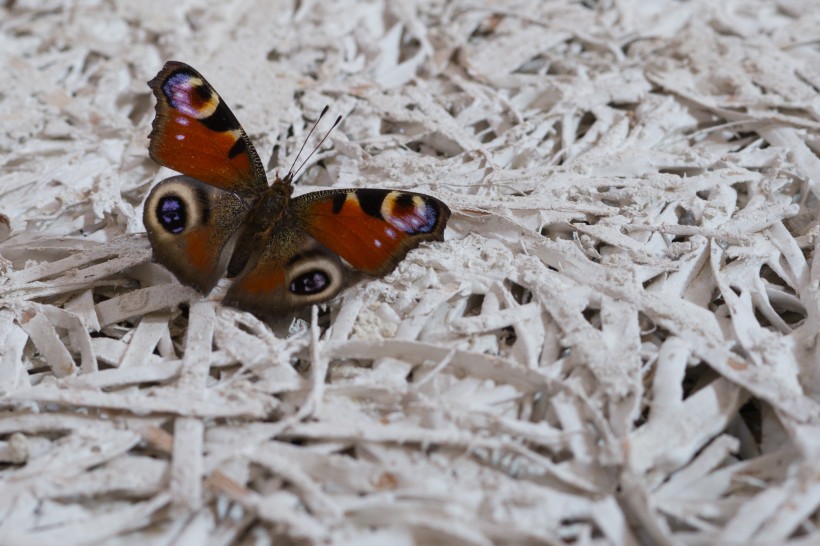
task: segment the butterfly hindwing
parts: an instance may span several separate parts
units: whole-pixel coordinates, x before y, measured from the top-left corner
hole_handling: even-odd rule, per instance
[[[391,270],[414,248],[424,241],[443,240],[443,232],[451,211],[443,202],[424,194],[395,190],[371,189],[324,190],[299,196],[291,202],[294,217],[302,229],[322,245],[340,256],[354,268],[367,274],[376,276],[385,274]]]
[[[184,63],[170,60],[149,84],[157,100],[156,113],[150,138],[149,154],[156,162],[213,186],[248,197],[258,194],[267,188],[267,181],[261,161],[248,136],[226,104],[207,81],[193,68]]]
[[[245,220],[249,207],[235,195],[186,176],[177,176],[165,180],[153,188],[144,205],[143,219],[154,254],[155,260],[167,268],[183,283],[207,294],[224,274],[227,253],[223,252],[226,246]]]
[[[259,254],[248,262],[247,267],[235,279],[222,303],[265,315],[280,315],[291,312],[308,305],[328,300],[337,294],[345,285],[346,271],[338,256],[327,250],[302,230],[295,227],[283,226],[273,232],[270,240]]]

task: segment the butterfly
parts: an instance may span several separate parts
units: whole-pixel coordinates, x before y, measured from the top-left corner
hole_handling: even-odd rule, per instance
[[[441,241],[451,210],[441,201],[425,194],[388,189],[331,189],[293,197],[293,169],[283,179],[277,175],[269,186],[263,165],[250,139],[225,102],[199,72],[183,62],[169,61],[148,84],[156,98],[156,113],[149,138],[149,155],[155,162],[181,173],[156,184],[145,201],[143,219],[155,260],[173,273],[182,283],[208,294],[224,275],[234,279],[222,302],[263,315],[282,315],[334,297],[347,283],[352,269],[374,277],[388,273],[422,241]]]

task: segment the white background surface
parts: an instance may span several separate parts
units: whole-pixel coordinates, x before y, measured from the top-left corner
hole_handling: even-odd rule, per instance
[[[0,11],[0,382],[0,544],[62,543],[266,544],[278,539],[302,543],[375,544],[816,544],[820,475],[818,200],[820,196],[820,58],[817,45],[820,9],[798,1],[441,2],[9,1]],[[242,122],[270,171],[286,169],[322,106],[346,117],[300,179],[297,193],[328,186],[402,188],[434,194],[454,210],[444,242],[418,248],[387,278],[359,282],[329,304],[329,315],[263,322],[182,287],[150,257],[140,206],[151,185],[171,174],[151,163],[146,152],[154,101],[146,84],[169,58],[189,62],[207,77]]]

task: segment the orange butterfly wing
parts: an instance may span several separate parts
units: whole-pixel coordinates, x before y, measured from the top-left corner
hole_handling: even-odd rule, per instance
[[[238,307],[264,315],[280,315],[292,312],[308,305],[325,301],[333,297],[345,286],[347,273],[338,256],[326,249],[302,230],[295,227],[284,226],[274,232],[265,246],[235,279],[224,299],[224,304]]]
[[[392,270],[407,253],[424,241],[443,241],[443,232],[450,214],[449,208],[441,201],[427,195],[410,192],[375,189],[324,190],[294,198],[291,205],[300,226],[312,237],[326,248],[340,256],[354,268],[372,276],[383,275]]]
[[[196,70],[184,63],[170,60],[149,84],[157,100],[153,129],[149,136],[150,141],[149,154],[156,162],[218,188],[236,193],[244,197],[256,196],[267,188],[265,172],[257,153],[249,138],[229,108],[212,87]]]

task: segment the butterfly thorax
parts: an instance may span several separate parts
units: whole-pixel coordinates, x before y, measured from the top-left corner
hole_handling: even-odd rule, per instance
[[[278,183],[275,183],[262,192],[254,203],[245,223],[245,232],[255,236],[269,232],[272,227],[277,225],[282,219],[289,205],[292,191],[292,186]]]
[[[273,232],[279,229],[286,217],[286,213],[290,203],[292,188],[289,184],[275,183],[259,195],[253,203],[237,239],[235,248],[228,267],[228,276],[234,276],[244,269],[249,259],[262,248]]]

